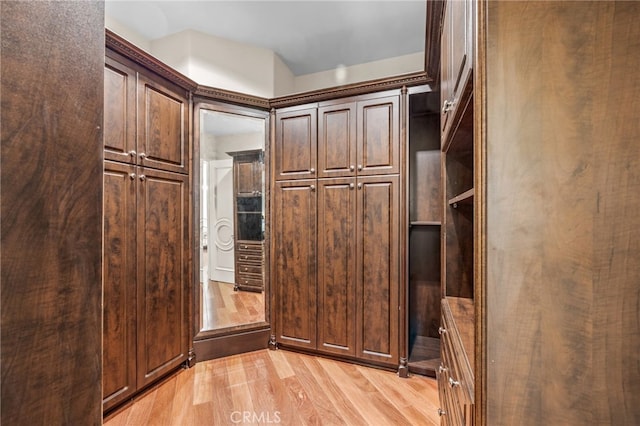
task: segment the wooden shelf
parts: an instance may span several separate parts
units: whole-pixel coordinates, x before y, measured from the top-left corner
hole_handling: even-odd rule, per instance
[[[460,204],[470,204],[473,202],[474,196],[474,188],[472,188],[454,197],[449,200],[448,204],[454,206]]]
[[[441,225],[441,221],[411,221],[410,223],[410,227],[415,226],[439,226]]]
[[[408,360],[409,371],[413,373],[434,377],[436,370],[440,364],[440,342],[439,338],[428,337],[424,336],[416,336],[410,351],[409,362]]]

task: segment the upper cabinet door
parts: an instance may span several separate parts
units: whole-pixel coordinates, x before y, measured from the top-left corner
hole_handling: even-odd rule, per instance
[[[138,142],[137,147],[138,165],[182,173],[188,172],[189,145],[188,136],[188,99],[185,92],[177,88],[171,88],[168,82],[165,86],[139,73],[138,80]]]
[[[308,108],[276,112],[276,136],[274,146],[275,172],[275,180],[316,178],[317,156],[317,108]]]
[[[468,98],[466,92],[470,82],[473,63],[473,1],[469,0],[461,1],[447,1],[445,5],[445,12],[441,42],[441,95],[442,107],[441,116],[442,138],[443,144],[448,140],[451,128],[462,110]]]
[[[356,102],[351,102],[338,105],[319,107],[318,143],[318,177],[342,177],[355,175],[356,163]]]
[[[357,135],[358,145],[356,170],[358,175],[399,174],[400,154],[399,143],[400,139],[399,96],[389,96],[357,102]]]
[[[104,139],[104,159],[121,162],[136,163],[136,130],[135,126],[136,108],[136,71],[108,57],[105,61],[104,78]]]

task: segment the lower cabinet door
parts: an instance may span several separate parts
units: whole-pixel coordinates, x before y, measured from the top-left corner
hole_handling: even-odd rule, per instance
[[[357,178],[357,202],[356,239],[357,243],[356,298],[357,325],[356,332],[356,356],[362,359],[397,366],[399,359],[399,248],[399,177],[395,175]]]
[[[276,300],[275,334],[277,342],[284,345],[306,349],[316,349],[317,301],[316,262],[316,236],[317,180],[284,181],[276,182],[273,195],[272,233],[273,249],[271,254],[273,261],[272,281]]]
[[[188,257],[188,176],[169,172],[138,168],[137,229],[138,244],[137,263],[137,366],[138,388],[143,387],[178,366],[188,358],[188,297],[187,290],[189,281],[187,261]]]
[[[355,357],[356,297],[355,293],[356,251],[356,197],[355,178],[318,179],[318,347],[319,351]]]
[[[104,243],[103,260],[103,409],[107,410],[131,396],[136,390],[136,269],[136,238],[135,234],[136,212],[136,180],[131,178],[135,168],[130,165],[105,161],[103,200],[103,239]]]

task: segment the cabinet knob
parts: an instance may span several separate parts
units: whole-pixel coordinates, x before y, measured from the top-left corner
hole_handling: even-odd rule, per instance
[[[363,167],[360,163],[358,166],[358,171],[362,171]]]
[[[310,171],[310,173],[314,174],[315,172],[315,168],[311,168]]]
[[[315,189],[315,185],[310,185],[310,189],[311,191],[315,191],[316,187]]]
[[[350,189],[354,189],[355,185],[352,183],[349,184]]]
[[[439,373],[443,373],[447,371],[447,368],[442,365],[439,365],[439,369],[438,367]]]
[[[140,153],[139,156],[140,159],[143,160],[147,158],[145,157],[147,157],[145,153]]]
[[[460,385],[460,382],[455,380],[451,377],[449,377],[449,385],[453,388]]]
[[[354,165],[350,165],[349,169],[351,170],[349,171],[354,171],[355,170],[355,166]]]
[[[439,327],[438,331],[439,335],[443,335],[442,334],[446,333],[447,330],[444,328],[443,327]]]
[[[358,189],[362,189],[362,183],[358,183],[357,186]]]
[[[132,157],[135,157],[137,154],[135,150],[130,150],[128,154]]]
[[[446,411],[441,408],[438,408],[438,415],[441,416],[445,415],[446,413]]]
[[[442,112],[445,113],[451,110],[453,107],[455,103],[454,101],[445,100],[443,105]]]
[[[134,173],[130,173],[129,176],[131,180],[134,180],[136,176],[136,174]]]
[[[143,174],[144,175],[140,175],[139,177],[141,181],[145,181],[146,180],[146,176]]]

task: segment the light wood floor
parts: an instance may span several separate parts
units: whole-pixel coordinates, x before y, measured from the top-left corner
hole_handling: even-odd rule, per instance
[[[233,291],[234,284],[214,281],[209,280],[208,283],[202,284],[202,330],[208,330],[224,328],[232,326],[257,322],[261,322],[265,320],[265,308],[264,293],[241,291]]]
[[[436,380],[416,375],[401,380],[395,373],[282,350],[262,350],[200,363],[188,370],[183,370],[121,411],[107,419],[105,426],[144,425],[196,426],[245,424],[318,425],[356,425],[389,426],[404,425],[421,426],[438,425],[438,394]]]

